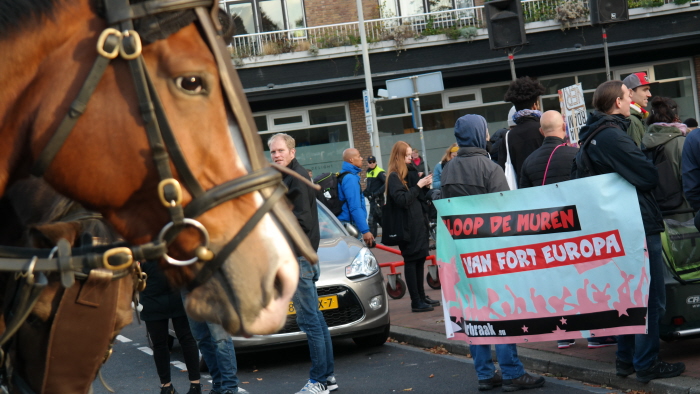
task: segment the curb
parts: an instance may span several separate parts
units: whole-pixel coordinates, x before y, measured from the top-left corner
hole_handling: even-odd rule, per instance
[[[670,379],[658,379],[645,384],[637,382],[633,376],[623,378],[616,375],[614,363],[603,363],[537,350],[519,347],[518,356],[527,370],[532,370],[542,373],[548,373],[558,376],[564,376],[587,383],[596,384],[623,390],[635,390],[653,393],[676,394],[700,394],[700,379],[682,376]],[[451,353],[459,355],[469,355],[469,346],[466,342],[448,340],[444,334],[391,325],[390,336],[400,342],[404,342],[417,347],[430,348],[441,345]]]

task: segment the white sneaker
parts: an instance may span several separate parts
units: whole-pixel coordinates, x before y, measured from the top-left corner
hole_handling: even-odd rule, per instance
[[[327,388],[329,391],[333,391],[338,390],[338,385],[336,379],[337,378],[333,375],[331,375],[327,377]]]
[[[313,383],[309,380],[304,387],[298,392],[295,394],[329,394],[329,391],[326,386],[319,382]]]

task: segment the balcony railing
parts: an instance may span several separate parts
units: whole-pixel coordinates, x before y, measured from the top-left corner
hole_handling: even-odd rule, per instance
[[[397,49],[401,47],[406,39],[421,39],[430,36],[444,34],[451,39],[467,38],[472,39],[478,35],[477,29],[485,28],[484,6],[466,8],[414,15],[370,20],[364,21],[369,47],[379,42],[395,40]],[[315,55],[322,49],[349,46],[358,46],[360,42],[359,26],[358,22],[345,23],[280,31],[234,36],[230,50],[234,60],[252,57],[307,51],[311,55]],[[525,22],[537,22],[553,20],[559,20],[565,28],[568,22],[577,21],[585,22],[588,18],[588,1],[578,0],[522,0]],[[630,8],[662,6],[675,0],[628,0]],[[562,17],[564,9],[560,8],[560,16],[557,9],[565,4],[569,7],[576,6],[573,15],[578,17],[571,20]],[[690,4],[698,4],[700,0],[691,0]]]

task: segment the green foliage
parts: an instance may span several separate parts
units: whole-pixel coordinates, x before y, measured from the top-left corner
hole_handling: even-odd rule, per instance
[[[664,0],[628,0],[628,8],[632,9],[633,8],[644,8],[659,7],[664,5],[665,4]]]

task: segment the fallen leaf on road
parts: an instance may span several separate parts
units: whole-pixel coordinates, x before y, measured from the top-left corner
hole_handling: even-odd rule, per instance
[[[434,374],[432,374],[428,376],[430,377],[428,378],[433,378],[434,376]]]
[[[559,380],[567,380],[570,378],[566,377],[555,377]]]
[[[449,353],[446,348],[442,345],[439,345],[432,348],[426,348],[425,350],[431,353],[436,354],[447,354]]]
[[[398,341],[396,339],[389,337],[387,338],[387,342],[397,343]]]
[[[245,381],[247,382],[241,382],[244,384],[249,384],[249,382]]]
[[[256,369],[252,371],[254,372],[254,373],[259,371]]]
[[[412,391],[412,388],[408,388],[403,390],[401,391]]]
[[[262,378],[255,378],[259,381],[262,381],[264,379]]]
[[[591,387],[601,387],[601,385],[592,384],[588,383],[582,383],[585,385]]]

